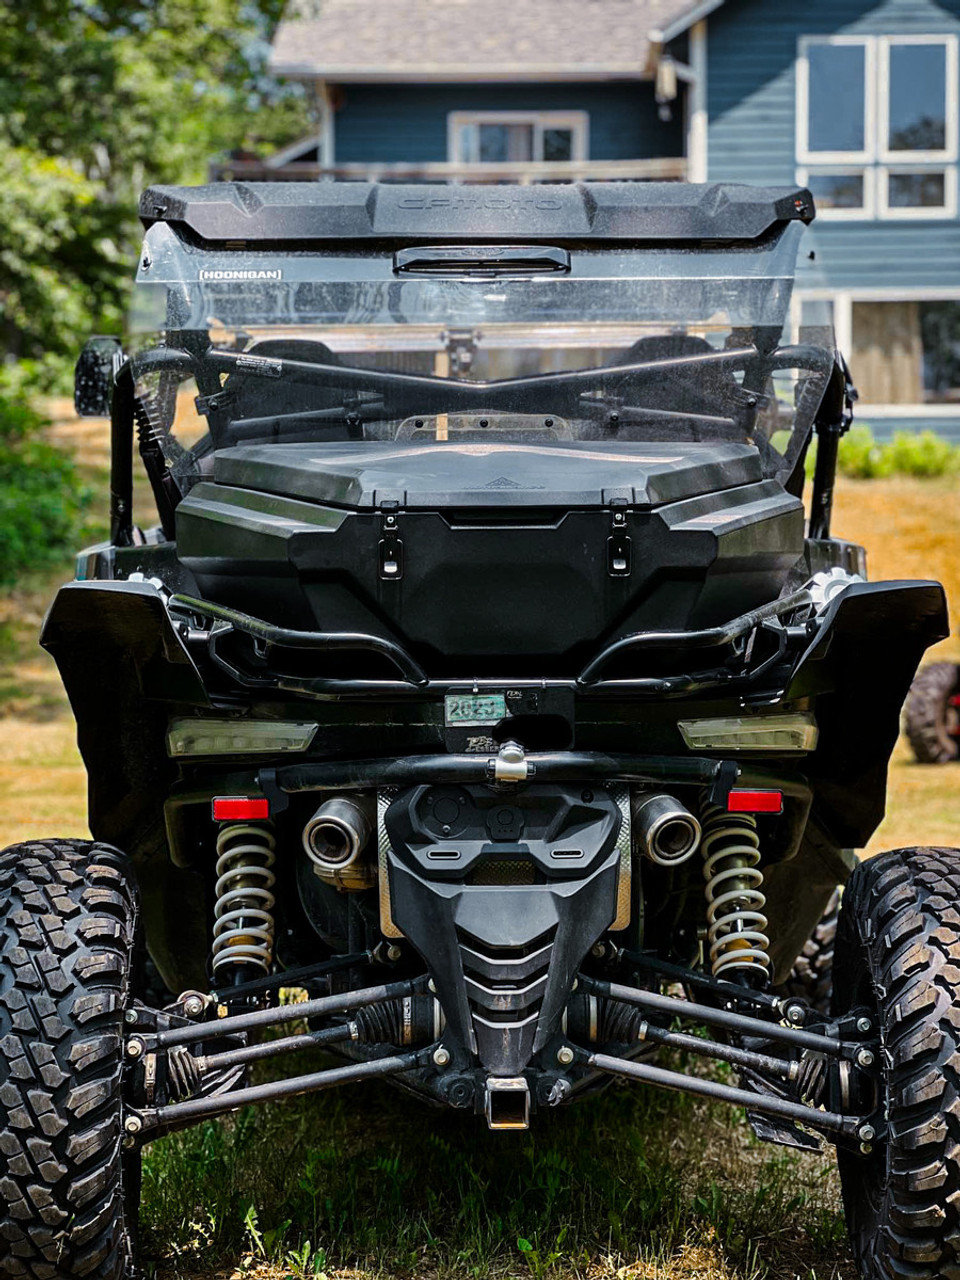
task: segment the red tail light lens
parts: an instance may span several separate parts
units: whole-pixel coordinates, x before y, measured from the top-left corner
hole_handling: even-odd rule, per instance
[[[731,790],[728,797],[727,808],[729,812],[762,813],[780,814],[783,810],[783,794],[780,790],[742,789],[736,788]]]
[[[213,801],[212,808],[214,821],[257,820],[269,819],[270,814],[269,800],[265,798],[231,797],[216,797]]]

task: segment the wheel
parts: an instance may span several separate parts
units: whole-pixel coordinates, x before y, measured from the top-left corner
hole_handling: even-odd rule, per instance
[[[914,680],[907,698],[905,710],[905,731],[917,761],[921,763],[942,763],[954,760],[960,756],[960,705],[956,700],[960,695],[960,667],[953,663],[940,662],[927,665],[919,673]]]
[[[847,1226],[863,1280],[960,1280],[960,925],[960,849],[913,848],[886,853],[858,866],[845,889],[840,910],[834,971],[834,1011],[839,1014],[866,1005],[881,1032],[882,1108],[889,1117],[888,1138],[877,1141],[869,1156],[838,1147],[838,1159]]]
[[[839,891],[835,891],[830,900],[819,923],[794,963],[790,974],[781,987],[783,994],[805,1000],[810,1006],[823,1013],[829,1012],[833,986],[833,974],[834,954],[840,899]]]
[[[81,840],[51,840],[10,846],[0,857],[0,1279],[12,1280],[120,1280],[133,1274],[133,1227],[139,1190],[139,1158],[122,1149],[121,1105],[122,1035],[138,916],[136,891],[127,859],[109,846]]]

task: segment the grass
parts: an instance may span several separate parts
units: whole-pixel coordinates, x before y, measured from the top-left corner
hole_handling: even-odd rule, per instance
[[[852,1280],[832,1158],[792,1153],[755,1142],[741,1114],[674,1095],[624,1086],[541,1120],[529,1134],[491,1134],[473,1117],[430,1111],[381,1085],[255,1109],[158,1142],[147,1151],[144,1182],[144,1245],[156,1280],[242,1275],[266,1280],[323,1275],[362,1280],[393,1276],[422,1280],[517,1277],[600,1280]],[[75,750],[73,724],[51,661],[34,644],[44,607],[70,566],[35,579],[0,600],[0,846],[35,835],[86,835],[84,773]],[[960,600],[960,479],[895,478],[840,482],[835,531],[869,546],[871,577],[937,577],[953,599]],[[901,745],[892,761],[889,814],[867,852],[903,843],[960,843],[955,817],[960,767],[915,767]],[[62,427],[90,482],[103,489],[106,462],[101,429],[68,422]],[[954,637],[937,648],[937,656],[960,659],[960,642]],[[91,524],[89,541],[104,532]]]

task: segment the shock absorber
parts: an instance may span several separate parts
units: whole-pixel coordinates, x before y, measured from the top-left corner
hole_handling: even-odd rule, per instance
[[[730,813],[716,805],[708,804],[703,809],[701,847],[708,908],[708,942],[711,967],[714,977],[751,976],[756,979],[765,979],[770,968],[769,939],[766,933],[765,898],[755,817],[745,813]]]
[[[241,982],[249,965],[269,973],[273,956],[275,896],[272,891],[276,879],[271,869],[275,860],[275,837],[270,824],[230,823],[223,825],[218,833],[213,938],[211,963],[215,975],[227,968],[232,968]]]

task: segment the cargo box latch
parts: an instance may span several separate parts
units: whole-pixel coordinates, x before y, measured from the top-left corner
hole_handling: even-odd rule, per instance
[[[612,519],[612,529],[607,541],[607,571],[609,576],[630,576],[632,568],[632,548],[631,539],[626,531],[627,521],[626,500],[621,498],[611,501]]]
[[[381,508],[382,521],[381,528],[381,535],[378,546],[379,560],[379,577],[385,581],[395,581],[401,579],[403,574],[403,542],[399,535],[398,501],[392,500],[383,502]]]

